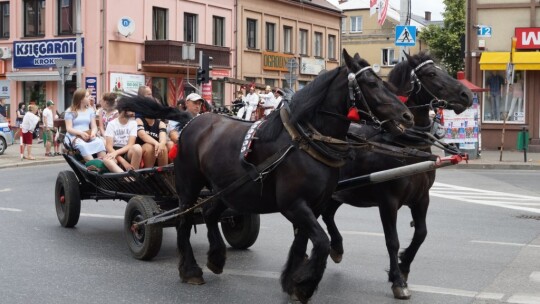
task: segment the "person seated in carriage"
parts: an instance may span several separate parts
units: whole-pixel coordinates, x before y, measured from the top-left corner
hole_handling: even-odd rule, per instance
[[[71,107],[65,112],[64,117],[66,129],[66,134],[64,140],[65,146],[78,151],[85,162],[94,159],[94,153],[99,158],[104,157],[106,153],[104,143],[97,135],[98,130],[96,121],[95,119],[96,115],[94,111],[90,106],[91,95],[89,91],[81,88],[76,90],[74,93]]]
[[[199,94],[195,93],[191,93],[186,97],[183,109],[188,112],[194,117],[200,114],[203,106],[208,107],[206,102]],[[175,157],[177,152],[177,148],[176,146],[178,142],[179,132],[184,127],[176,123],[174,127],[170,128],[169,137],[170,140],[168,144],[169,159],[172,163]]]
[[[259,103],[259,97],[257,93],[255,91],[255,85],[251,85],[249,91],[249,93],[245,96],[244,100],[245,106],[238,111],[237,116],[239,118],[247,120],[253,120],[252,117],[252,113],[254,113]]]
[[[136,118],[137,128],[137,136],[136,143],[142,147],[143,168],[149,168],[155,166],[164,166],[168,164],[167,133],[167,126],[161,119],[148,118]]]
[[[139,169],[142,158],[142,147],[138,144],[136,144],[137,134],[137,124],[134,119],[135,113],[131,111],[121,110],[118,118],[115,119],[108,123],[105,133],[107,155],[103,159],[104,164],[110,172],[118,173],[126,171]]]

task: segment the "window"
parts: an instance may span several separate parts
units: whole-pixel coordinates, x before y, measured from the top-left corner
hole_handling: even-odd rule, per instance
[[[331,59],[336,59],[336,36],[334,35],[329,35],[328,38],[328,58]]]
[[[354,16],[350,18],[351,24],[351,32],[362,32],[362,17],[360,16]]]
[[[506,83],[504,71],[485,71],[485,85],[488,90],[484,95],[482,108],[484,121],[493,122],[503,122],[506,115],[508,123],[525,123],[526,96],[525,95],[525,72],[517,69],[514,73],[514,80],[510,85],[507,99],[506,92]]]
[[[225,20],[223,17],[213,16],[213,45],[220,46],[224,46],[225,44],[224,40],[225,32],[225,25],[224,27]]]
[[[45,28],[45,0],[24,0],[24,36],[29,37],[44,36]]]
[[[197,24],[198,15],[194,14],[186,13],[184,15],[184,40],[187,42],[197,42],[197,31],[198,33]]]
[[[167,83],[168,79],[169,78],[154,77],[152,77],[152,92],[155,98],[163,105],[168,105],[167,95],[168,89]]]
[[[321,57],[323,56],[322,51],[322,33],[318,32],[315,32],[314,39],[314,56],[317,57]]]
[[[10,7],[9,2],[0,2],[0,19],[1,17],[0,24],[0,38],[9,38],[10,34],[9,22],[10,20],[10,13],[9,11]]]
[[[273,23],[266,23],[266,46],[268,51],[275,51],[275,24]]]
[[[214,106],[217,107],[221,107],[225,105],[224,99],[225,93],[225,83],[220,81],[213,81],[211,82],[212,86],[212,101]]]
[[[164,40],[168,39],[167,22],[168,24],[167,20],[168,10],[164,8],[153,7],[153,40]]]
[[[346,17],[342,17],[341,20],[341,29],[342,33],[345,33],[346,31]]]
[[[284,53],[292,53],[292,27],[285,26],[284,29],[283,35],[284,39]]]
[[[264,81],[265,85],[268,85],[272,87],[275,87],[276,80],[274,79],[269,78],[265,78]]]
[[[57,15],[57,20],[58,24],[57,25],[58,35],[73,35],[74,31],[73,24],[75,11],[74,10],[74,5],[73,0],[58,0],[57,3],[58,10]]]
[[[46,82],[40,81],[23,81],[23,102],[27,105],[32,103],[39,106],[45,105],[46,99],[45,100],[46,92]]]
[[[256,82],[256,78],[254,77],[245,77],[245,80],[250,83],[254,83]]]
[[[256,39],[257,24],[257,20],[251,19],[247,19],[247,47],[251,49],[256,49],[257,42]]]
[[[393,48],[389,48],[387,49],[382,49],[382,60],[381,65],[386,66],[394,65],[395,63],[394,50]]]
[[[306,30],[301,29],[300,32],[300,42],[299,40],[300,48],[300,54],[303,55],[307,55],[308,53],[307,46],[308,48],[308,31]]]

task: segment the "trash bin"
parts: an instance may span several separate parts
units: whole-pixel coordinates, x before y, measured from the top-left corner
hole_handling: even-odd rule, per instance
[[[529,135],[529,134],[528,130],[524,130],[518,132],[517,141],[517,150],[519,150],[528,149]]]

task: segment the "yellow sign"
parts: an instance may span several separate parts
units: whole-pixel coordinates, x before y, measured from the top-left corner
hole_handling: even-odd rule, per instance
[[[286,66],[287,61],[294,56],[280,53],[277,53],[263,52],[263,69],[266,70],[283,71],[287,72],[288,68]]]

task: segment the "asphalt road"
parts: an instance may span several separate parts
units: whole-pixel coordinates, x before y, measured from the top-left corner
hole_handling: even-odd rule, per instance
[[[125,203],[117,201],[84,201],[80,220],[75,229],[66,229],[59,226],[54,207],[54,184],[58,171],[69,169],[66,164],[0,170],[0,221],[2,225],[0,236],[0,304],[81,303],[288,303],[288,298],[280,289],[279,276],[292,240],[292,227],[281,215],[264,215],[261,219],[261,232],[257,241],[248,251],[229,250],[225,272],[218,276],[204,269],[206,285],[194,286],[180,283],[178,275],[175,235],[174,229],[165,229],[162,248],[158,256],[150,262],[141,262],[132,258],[124,240],[122,228]],[[540,303],[540,202],[539,171],[483,170],[443,169],[438,172],[437,184],[432,188],[432,201],[428,215],[428,236],[413,264],[409,280],[412,296],[408,301],[394,300],[387,279],[388,259],[377,209],[344,207],[338,211],[337,222],[345,238],[345,255],[342,264],[334,264],[330,259],[323,279],[311,303]],[[205,265],[207,246],[205,227],[199,225],[197,234],[192,236],[192,244],[200,265]],[[398,226],[402,248],[407,246],[413,231],[409,226],[410,213],[405,209],[400,212]]]

